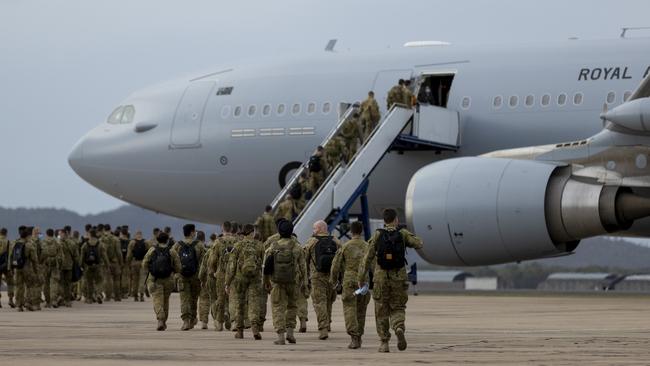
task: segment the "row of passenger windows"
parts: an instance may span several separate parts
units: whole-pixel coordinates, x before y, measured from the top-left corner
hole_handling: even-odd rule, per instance
[[[564,106],[569,103],[570,98],[572,103],[572,104],[578,106],[583,104],[584,100],[584,95],[579,92],[570,97],[567,93],[560,93],[553,101],[559,106]],[[498,95],[493,98],[493,109],[501,109],[506,104],[511,108],[515,108],[519,106],[520,102],[519,96],[515,95],[509,97],[505,101],[503,96]],[[528,107],[533,107],[537,100],[537,96],[530,94],[523,99],[522,104]],[[539,100],[539,104],[544,107],[549,106],[552,102],[553,97],[549,94],[543,94]],[[610,91],[607,96],[606,99],[607,104],[612,104],[616,102],[616,92]],[[461,108],[466,109],[470,107],[470,97],[464,97],[461,102]],[[627,101],[633,93],[630,90],[623,93],[623,102]]]
[[[249,117],[254,117],[258,114],[258,109],[256,105],[248,105],[244,111],[244,106],[238,105],[233,108],[229,105],[224,105],[221,110],[221,117],[225,119],[231,116],[236,118],[241,117],[244,113]],[[273,113],[278,116],[286,115],[288,107],[284,104],[279,104],[275,107],[270,104],[266,104],[261,107],[260,115],[265,117],[269,116]],[[306,109],[306,115],[314,115],[319,110],[324,116],[330,113],[332,109],[332,104],[329,102],[325,102],[318,108],[317,103],[313,102],[307,104]],[[301,103],[296,103],[290,106],[290,111],[292,115],[299,115],[302,111],[303,107]]]

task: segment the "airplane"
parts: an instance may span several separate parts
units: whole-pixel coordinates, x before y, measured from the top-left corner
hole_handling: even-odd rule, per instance
[[[247,64],[219,66],[208,72],[160,83],[131,94],[100,124],[78,141],[69,156],[69,165],[84,180],[106,193],[140,207],[186,219],[216,224],[225,220],[252,221],[271,200],[276,206],[318,145],[327,142],[370,90],[375,92],[384,119],[350,164],[338,167],[296,220],[304,226],[299,237],[304,239],[313,218],[333,218],[362,191],[367,215],[378,218],[383,208],[394,207],[426,245],[419,253],[429,263],[458,266],[488,265],[572,254],[581,239],[602,235],[650,237],[650,125],[649,38],[623,37],[616,39],[494,45],[460,45],[431,41],[407,43],[404,48],[369,52],[336,52],[330,43],[326,52],[270,62],[264,56]],[[399,79],[412,80],[419,103],[416,108],[386,105],[386,93]]]

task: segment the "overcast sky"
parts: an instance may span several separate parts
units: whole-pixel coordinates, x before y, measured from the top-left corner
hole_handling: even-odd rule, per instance
[[[322,0],[194,1],[128,0],[94,1],[80,0],[60,1],[0,0],[0,163],[0,207],[47,207],[68,208],[83,214],[100,212],[119,206],[121,202],[95,189],[77,177],[67,164],[67,155],[74,143],[91,128],[104,121],[109,112],[129,93],[142,87],[186,72],[208,69],[218,65],[252,57],[272,58],[283,53],[321,52],[329,38],[339,38],[338,48],[355,50],[397,47],[410,40],[442,40],[454,42],[510,42],[558,40],[573,36],[592,39],[617,37],[621,26],[649,26],[650,1],[600,0],[490,1],[468,0],[438,1]]]

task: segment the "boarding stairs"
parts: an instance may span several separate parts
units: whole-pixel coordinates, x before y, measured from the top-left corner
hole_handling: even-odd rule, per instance
[[[460,143],[457,112],[442,108],[429,106],[412,108],[397,104],[391,108],[372,133],[360,147],[349,162],[342,162],[331,169],[324,182],[312,197],[294,221],[294,231],[300,242],[306,241],[312,234],[312,224],[319,220],[326,220],[331,231],[337,229],[342,236],[348,231],[339,227],[341,223],[345,222],[352,216],[362,220],[365,228],[369,228],[369,212],[366,194],[371,174],[388,152],[396,150],[401,152],[419,150],[442,151],[457,151]],[[352,105],[342,115],[339,121],[326,137],[321,146],[326,146],[331,139],[338,135],[345,122],[358,110],[358,105]],[[275,210],[294,184],[296,184],[301,174],[309,169],[306,161],[298,170],[290,181],[274,199],[272,206]],[[360,199],[361,214],[350,214],[351,207]]]

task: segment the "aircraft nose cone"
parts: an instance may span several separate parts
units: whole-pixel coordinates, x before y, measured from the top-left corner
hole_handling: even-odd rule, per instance
[[[80,139],[75,145],[70,153],[68,157],[68,162],[70,166],[75,172],[79,173],[79,169],[80,165],[83,160],[83,149],[84,139]]]

